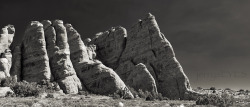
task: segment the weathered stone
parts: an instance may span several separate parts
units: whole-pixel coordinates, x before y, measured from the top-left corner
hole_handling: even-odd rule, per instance
[[[64,92],[64,93],[68,93],[73,94],[78,93],[78,90],[82,90],[82,86],[80,81],[78,77],[76,75],[75,70],[70,59],[70,52],[68,42],[67,33],[62,21],[60,20],[55,20],[52,25],[51,22],[47,20],[42,22],[45,26],[44,25],[45,33],[45,37],[47,45],[48,55],[50,59],[50,65],[52,73],[54,77],[54,80],[57,81],[60,87]]]
[[[23,41],[22,42],[22,75],[23,80],[27,81],[28,82],[39,82],[43,80],[51,80],[52,77],[49,65],[49,60],[46,49],[46,44],[44,34],[43,26],[40,22],[36,21],[32,21],[28,26],[25,32]]]
[[[180,64],[176,59],[172,46],[162,33],[161,33],[157,23],[154,16],[150,14],[148,14],[146,18],[140,21],[132,27],[132,28],[128,33],[126,45],[126,47],[119,61],[121,67],[126,61],[131,61],[135,64],[141,63],[145,64],[149,71],[156,81],[158,92],[164,94],[162,95],[173,99],[179,99],[179,98],[183,99],[184,97],[184,93],[191,90],[190,84],[188,79],[184,73],[182,68]]]
[[[91,39],[89,38],[88,38],[84,40],[84,44],[86,44],[87,48],[87,53],[90,60],[94,60],[96,57],[96,45],[95,45],[91,43]]]
[[[121,27],[114,27],[109,30],[105,32],[103,32],[97,33],[95,38],[93,40],[92,38],[92,43],[96,45],[97,58],[105,65],[114,69],[118,66],[118,62],[121,55],[125,47],[127,33],[125,28]]]
[[[115,92],[120,91],[124,92],[123,96],[127,96],[128,97],[133,98],[133,96],[131,92],[129,91],[124,83],[116,73],[111,69],[102,64],[100,61],[96,60],[95,61],[91,61],[82,63],[81,69],[82,70],[77,72],[79,77],[85,85],[87,89],[94,93],[98,94],[107,95],[112,94]]]
[[[21,47],[19,46],[17,46],[14,48],[12,62],[13,62],[11,67],[10,74],[13,78],[14,76],[15,81],[21,81],[21,69],[22,71],[21,66]]]
[[[0,76],[1,78],[0,79],[4,79],[6,77],[10,77],[9,69],[8,60],[5,58],[0,58],[0,72],[4,72],[0,74],[2,75]]]
[[[67,31],[68,41],[70,48],[70,57],[73,64],[75,68],[78,68],[78,63],[82,62],[86,62],[89,61],[89,57],[87,51],[87,49],[85,45],[81,39],[81,37],[79,33],[73,28],[71,24],[65,24],[66,29]]]
[[[14,94],[14,93],[11,89],[10,87],[0,87],[0,97],[5,97],[7,93],[11,93]]]
[[[8,36],[8,30],[6,26],[5,27],[1,29],[0,38],[0,53],[4,53],[6,49],[9,49]]]
[[[117,73],[125,83],[126,85],[131,87],[135,89],[137,92],[140,89],[144,91],[144,92],[147,91],[157,93],[157,89],[156,85],[155,80],[148,70],[144,64],[140,63],[136,65],[134,65],[131,61],[127,61],[121,64],[116,70]]]
[[[7,25],[6,28],[7,26],[8,34],[8,46],[9,48],[11,44],[12,44],[15,32],[15,29],[13,25]]]
[[[91,44],[90,43],[91,39],[88,39],[87,46],[88,47],[85,46],[76,30],[70,24],[66,24],[67,32],[69,40],[69,44],[71,55],[71,59],[76,70],[77,75],[83,83],[87,89],[88,90],[92,92],[97,94],[101,94],[105,95],[112,94],[117,91],[121,91],[125,94],[122,95],[127,98],[133,98],[133,96],[124,83],[115,72],[111,69],[107,67],[100,62],[96,60],[95,59],[96,54],[95,53],[95,45]]]

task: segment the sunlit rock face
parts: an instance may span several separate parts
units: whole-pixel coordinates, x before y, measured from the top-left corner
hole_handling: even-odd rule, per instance
[[[15,31],[15,29],[13,25],[8,25],[4,27],[3,27],[0,32],[0,80],[2,80],[6,78],[6,77],[10,77],[10,71],[12,64],[12,56],[10,48],[10,46],[12,43]]]
[[[36,21],[32,21],[28,26],[25,32],[24,37],[22,43],[22,67],[22,79],[28,82],[39,82],[43,80],[50,80],[52,77],[50,68],[49,64],[49,60],[46,48],[46,44],[45,39],[43,26],[40,22]]]
[[[163,95],[172,99],[184,99],[185,93],[190,91],[191,89],[188,78],[186,76],[180,64],[177,60],[174,53],[173,49],[170,43],[160,31],[159,27],[153,15],[147,13],[147,16],[134,25],[127,31],[122,28],[112,28],[106,32],[98,33],[92,42],[96,45],[96,53],[97,58],[104,62],[105,65],[114,69],[117,73],[127,85],[136,89],[141,88],[145,90],[153,91],[153,90],[157,91]],[[138,87],[139,84],[135,85],[134,81],[137,81],[137,83],[144,83],[145,81],[141,79],[134,80],[131,75],[137,76],[135,72],[140,73],[144,72],[143,76],[147,74],[147,84],[152,84],[147,87]],[[138,77],[139,78],[145,78],[144,76]],[[143,68],[137,68],[141,66]]]
[[[42,21],[45,31],[45,36],[47,47],[49,60],[51,72],[54,78],[54,81],[58,82],[58,83],[60,87],[64,92],[65,93],[74,94],[78,93],[79,90],[82,90],[82,85],[79,78],[76,75],[75,68],[74,70],[73,65],[70,59],[70,49],[69,49],[67,33],[66,29],[63,23],[64,22],[60,20],[56,20],[51,23],[50,21],[46,20],[44,21]]]
[[[82,41],[81,36],[71,24],[66,24],[61,20],[56,20],[52,21],[46,20],[40,22],[38,21],[34,21],[30,22],[26,30],[21,45],[14,46],[12,54],[9,48],[13,40],[15,30],[12,25],[8,25],[1,30],[0,43],[0,80],[10,76],[10,74],[18,81],[37,82],[46,81],[57,82],[64,93],[75,94],[82,90],[98,94],[107,95],[117,92],[121,92],[124,98],[134,98],[128,87],[128,86],[137,90],[142,89],[140,90],[156,93],[162,93],[162,95],[171,99],[183,99],[188,98],[188,94],[192,92],[188,79],[176,58],[172,47],[170,43],[161,32],[154,16],[148,13],[143,19],[139,21],[127,30],[123,27],[115,27],[103,32],[97,33],[93,39],[88,38]]]

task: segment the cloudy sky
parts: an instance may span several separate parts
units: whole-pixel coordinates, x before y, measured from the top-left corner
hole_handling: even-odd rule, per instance
[[[120,25],[128,29],[141,18],[145,16],[145,14],[149,12],[156,16],[157,21],[160,27],[161,31],[171,43],[173,45],[177,58],[182,65],[186,74],[189,78],[193,88],[200,86],[206,88],[213,86],[220,88],[245,89],[250,89],[250,21],[250,1],[244,0],[98,0],[30,0],[0,0],[0,26],[2,27],[8,24],[13,24],[16,28],[15,44],[19,44],[26,27],[29,21],[49,19],[49,20],[60,19],[64,20],[65,23],[71,23],[78,31],[82,36],[82,38],[93,37],[95,33],[107,30],[111,27]]]

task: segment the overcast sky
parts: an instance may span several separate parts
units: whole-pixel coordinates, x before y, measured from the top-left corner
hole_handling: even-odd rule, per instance
[[[250,16],[250,1],[246,0],[98,0],[26,0],[0,0],[0,26],[2,27],[8,24],[12,24],[15,25],[16,33],[14,40],[15,44],[19,44],[25,29],[29,21],[50,19],[48,20],[61,19],[66,23],[71,23],[82,36],[82,38],[92,37],[98,32],[104,31],[114,26],[122,26],[129,30],[132,25],[137,22],[139,18],[143,18],[145,14],[149,12],[156,16],[157,21],[160,27],[161,31],[171,43],[175,51],[177,58],[183,67],[185,72],[189,79],[193,88],[200,86],[206,88],[213,86],[220,88],[245,89],[250,89]]]

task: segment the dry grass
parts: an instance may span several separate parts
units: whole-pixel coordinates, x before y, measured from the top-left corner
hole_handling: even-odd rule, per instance
[[[118,103],[121,102],[123,103],[125,107],[165,107],[170,106],[177,107],[184,103],[185,106],[194,106],[195,102],[193,101],[181,101],[173,100],[153,101],[146,101],[143,99],[138,98],[138,99],[125,100],[123,99],[114,99],[110,97],[104,96],[93,95],[89,96],[81,95],[68,95],[66,96],[62,96],[55,98],[45,98],[25,97],[22,98],[18,97],[12,97],[0,98],[0,105],[1,107],[6,106],[20,106],[25,107],[36,106],[59,107],[114,107],[118,106]]]

